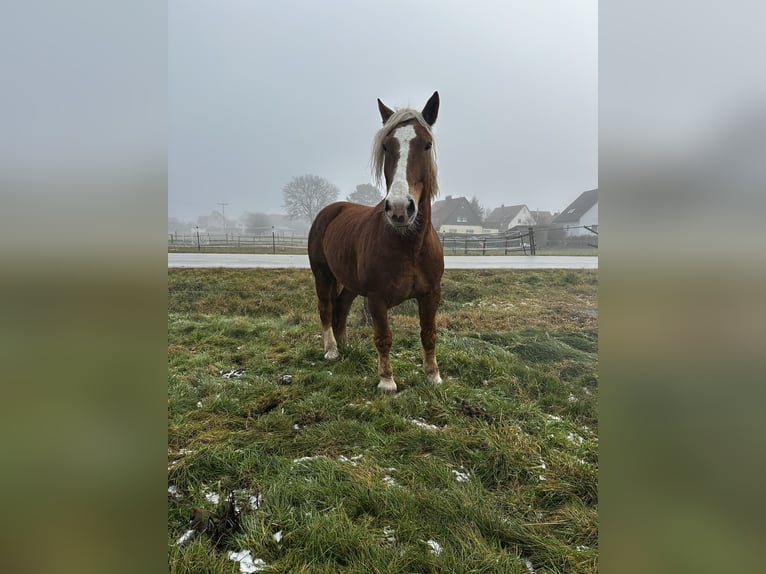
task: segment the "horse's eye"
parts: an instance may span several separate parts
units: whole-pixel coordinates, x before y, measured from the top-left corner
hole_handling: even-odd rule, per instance
[[[425,145],[425,151],[427,151],[431,149],[432,147],[432,142],[427,142]]]

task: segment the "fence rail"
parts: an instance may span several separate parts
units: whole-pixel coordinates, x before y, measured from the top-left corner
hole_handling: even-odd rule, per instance
[[[513,231],[492,234],[438,233],[445,254],[459,254],[506,255],[516,253],[534,256],[539,248],[576,247],[597,247],[598,233],[594,228],[582,226],[576,229],[584,229],[590,232],[589,236],[566,237],[562,232],[567,228],[528,227],[526,231]],[[168,250],[185,250],[191,249],[202,250],[244,251],[282,253],[307,253],[307,237],[284,232],[245,234],[234,233],[218,234],[204,232],[179,234],[175,232],[168,234]]]

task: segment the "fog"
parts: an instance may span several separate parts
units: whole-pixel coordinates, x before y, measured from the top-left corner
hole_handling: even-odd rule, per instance
[[[524,203],[532,210],[560,211],[583,191],[597,187],[597,2],[409,2],[363,3],[347,1],[231,2],[169,2],[168,75],[168,216],[190,222],[225,205],[226,219],[235,219],[246,212],[284,213],[281,189],[295,176],[315,173],[339,187],[342,200],[360,184],[370,183],[369,154],[373,135],[380,126],[376,97],[391,107],[422,107],[435,89],[440,92],[441,106],[435,129],[441,195],[476,197],[485,208]]]

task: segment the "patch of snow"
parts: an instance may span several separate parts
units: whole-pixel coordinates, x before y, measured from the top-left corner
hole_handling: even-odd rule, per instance
[[[256,496],[249,496],[248,500],[250,508],[253,510],[257,510],[261,506],[263,499],[261,494],[260,493]]]
[[[246,372],[243,370],[233,370],[226,372],[225,372],[221,370],[219,373],[223,378],[225,378],[229,379],[233,377],[240,377]]]
[[[571,403],[577,402],[578,399],[572,394],[570,393],[567,400]]]
[[[546,416],[549,420],[556,421],[560,421],[562,420],[560,416],[548,414],[546,414]]]
[[[431,547],[431,551],[434,555],[438,555],[442,552],[442,548],[441,546],[437,541],[433,540],[429,540],[425,542]]]
[[[383,527],[383,533],[386,538],[386,541],[391,543],[395,542],[395,536],[394,538],[395,530],[388,526]]]
[[[283,531],[279,530],[281,531],[279,531],[273,535],[273,539],[278,543],[282,541],[281,540],[283,536]]]
[[[199,401],[198,400],[197,405],[198,408],[202,408],[203,405],[201,401]]]
[[[291,462],[296,463],[307,461],[316,460],[314,459],[324,458],[324,456],[322,455],[317,455],[315,456],[306,456],[299,458],[295,459]]]
[[[205,499],[215,504],[218,504],[220,500],[220,497],[218,493],[211,492],[207,492],[206,494],[205,492]]]
[[[589,549],[589,547],[585,545],[579,545],[575,548],[577,552],[582,552]]]
[[[384,483],[388,484],[390,486],[396,486],[397,484],[395,480],[389,475],[385,475],[382,479]]]
[[[530,560],[529,559],[525,559],[525,565],[527,569],[530,574],[535,574],[535,570]]]
[[[183,455],[192,454],[193,454],[197,451],[193,449],[187,449],[181,448],[183,449],[179,449],[179,454]]]
[[[541,481],[545,481],[546,479],[543,475],[539,475],[538,478]]]
[[[373,403],[369,400],[365,400],[364,402],[354,403],[350,403],[346,406],[353,407],[359,407],[368,406]]]
[[[168,493],[174,497],[178,499],[179,498],[181,498],[181,496],[178,492],[177,488],[175,485],[171,485],[169,486],[168,487]]]
[[[181,545],[183,544],[193,536],[195,532],[195,530],[191,529],[189,530],[188,530],[176,540],[176,545]]]
[[[576,434],[577,433],[568,432],[567,435],[567,439],[571,442],[577,444],[582,444],[584,440],[581,436]]]
[[[297,423],[293,425],[293,429],[297,431],[301,430],[303,428],[298,424]]]
[[[438,430],[444,427],[438,427],[438,426],[427,423],[421,419],[409,419],[409,423],[410,422],[422,428],[424,428],[430,430]]]
[[[455,469],[452,469],[452,473],[455,474],[455,475],[457,482],[461,482],[468,481],[470,478],[470,473],[465,473]]]
[[[342,462],[347,462],[351,464],[353,466],[357,466],[358,462],[363,456],[362,454],[358,454],[360,455],[356,455],[349,458],[343,455],[340,455],[338,460]]]
[[[243,550],[239,552],[229,552],[228,556],[231,561],[239,562],[240,568],[240,572],[243,573],[248,574],[259,571],[266,567],[266,563],[262,559],[258,558],[253,559],[249,550]]]

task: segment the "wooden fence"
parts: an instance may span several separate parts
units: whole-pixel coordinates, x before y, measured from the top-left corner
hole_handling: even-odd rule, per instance
[[[564,228],[529,227],[524,231],[511,231],[493,234],[473,234],[439,233],[445,255],[507,255],[512,254],[535,255],[539,248],[572,247],[597,247],[597,231],[587,228],[593,235],[567,238],[560,233]],[[191,250],[206,251],[233,251],[267,253],[307,253],[307,237],[285,232],[276,231],[252,234],[224,233],[217,234],[204,232],[180,234],[175,232],[168,234],[168,251],[187,251]]]

